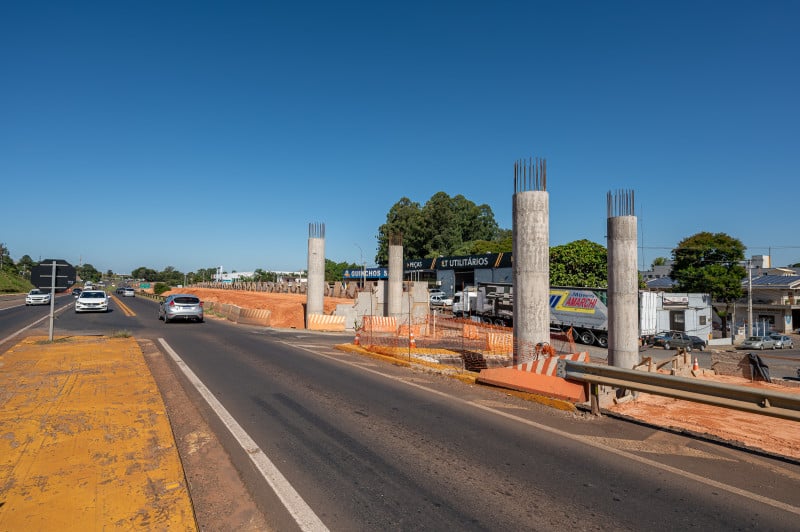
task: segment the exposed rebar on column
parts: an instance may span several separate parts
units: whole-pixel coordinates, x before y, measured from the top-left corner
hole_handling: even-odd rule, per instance
[[[515,162],[514,167],[514,193],[534,190],[537,191],[546,191],[546,160],[542,158],[529,158],[527,161],[523,159]]]
[[[309,230],[309,238],[325,238],[325,223],[313,222],[308,224]]]
[[[607,194],[607,215],[609,218],[617,216],[635,216],[635,194],[633,190],[618,190],[613,193],[609,191]]]

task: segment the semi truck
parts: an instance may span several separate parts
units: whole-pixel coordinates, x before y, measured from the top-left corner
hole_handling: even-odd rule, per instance
[[[574,340],[587,345],[595,344],[604,347],[608,347],[608,326],[607,289],[599,288],[557,287],[550,287],[549,301],[550,311],[550,326],[552,330],[565,331],[572,327]],[[455,293],[452,310],[455,317],[472,317],[485,322],[509,327],[513,325],[513,286],[508,283],[479,283],[475,286]],[[643,342],[657,333],[657,321],[658,294],[654,292],[639,291],[639,335]]]

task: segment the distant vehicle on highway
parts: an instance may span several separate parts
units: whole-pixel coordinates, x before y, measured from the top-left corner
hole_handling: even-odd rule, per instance
[[[83,290],[76,300],[75,305],[75,313],[86,312],[108,312],[108,296],[106,292],[101,290]]]
[[[775,340],[768,336],[750,336],[737,347],[739,349],[755,349],[759,350],[768,349],[777,349],[777,344]]]
[[[81,294],[82,290],[81,288],[73,288],[71,292],[74,297],[77,297]]]
[[[51,296],[49,292],[45,292],[39,289],[32,289],[26,296],[26,305],[38,305],[49,304],[51,300]]]
[[[121,295],[125,296],[126,297],[135,297],[135,292],[133,288],[129,287],[125,287],[122,292]]]
[[[159,305],[158,320],[164,320],[165,324],[178,319],[187,320],[193,320],[201,323],[204,321],[203,302],[196,296],[189,294],[171,294]]]

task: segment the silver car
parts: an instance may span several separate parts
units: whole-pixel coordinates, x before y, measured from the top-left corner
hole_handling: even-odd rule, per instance
[[[163,319],[165,323],[180,319],[188,321],[189,320],[200,322],[204,322],[203,303],[198,296],[188,294],[173,294],[168,296],[159,306],[158,317],[159,321]]]
[[[750,336],[737,347],[740,349],[755,349],[759,350],[768,349],[777,349],[777,344],[775,340],[769,336]]]
[[[770,337],[776,341],[776,347],[780,349],[786,348],[791,350],[793,347],[793,341],[791,337],[785,335],[777,334],[771,334]]]

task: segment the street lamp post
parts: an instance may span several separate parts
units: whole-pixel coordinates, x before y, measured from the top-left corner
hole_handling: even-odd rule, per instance
[[[360,255],[362,267],[362,291],[365,287],[366,277],[366,271],[364,257],[362,248],[356,243],[355,245],[357,246],[360,251]]]

